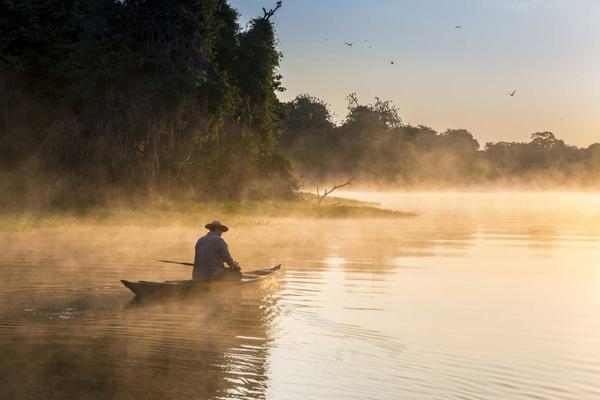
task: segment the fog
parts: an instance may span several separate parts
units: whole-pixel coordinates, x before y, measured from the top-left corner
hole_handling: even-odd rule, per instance
[[[500,142],[478,143],[477,132],[470,132],[464,129],[448,129],[440,133],[424,125],[415,126],[403,124],[400,111],[393,103],[376,98],[373,103],[362,102],[352,93],[348,98],[348,112],[342,123],[334,124],[328,105],[317,98],[303,94],[289,103],[290,117],[281,139],[282,146],[295,161],[298,174],[311,186],[323,181],[342,182],[353,176],[365,188],[405,190],[442,189],[478,190],[482,189],[535,190],[598,190],[600,186],[600,145],[596,143],[586,147],[572,146],[551,132],[533,132],[528,142]]]
[[[593,382],[600,304],[597,300],[600,226],[599,195],[568,193],[383,192],[338,192],[339,196],[379,203],[382,207],[413,212],[415,216],[386,218],[313,218],[269,217],[260,224],[224,219],[232,229],[224,235],[236,260],[247,270],[280,263],[284,266],[271,283],[238,291],[217,291],[193,300],[139,304],[119,280],[189,279],[190,267],[158,263],[157,259],[192,261],[194,240],[204,233],[203,221],[162,220],[158,223],[132,219],[98,223],[86,218],[1,232],[0,345],[4,356],[0,364],[0,383],[7,396],[20,399],[47,398],[230,398],[364,397],[395,398],[404,394],[423,399],[450,394],[483,395],[515,398],[596,397],[598,389],[582,382]],[[373,376],[369,379],[354,379],[360,373]],[[455,376],[469,376],[469,386],[461,379]],[[538,382],[557,382],[541,387]]]

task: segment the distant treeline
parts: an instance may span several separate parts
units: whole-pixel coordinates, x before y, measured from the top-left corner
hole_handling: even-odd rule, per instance
[[[309,182],[322,182],[354,177],[363,182],[400,187],[465,187],[477,185],[515,185],[536,188],[600,188],[600,143],[584,148],[568,145],[550,132],[533,132],[530,142],[505,142],[487,143],[482,147],[469,131],[462,129],[449,129],[440,133],[426,126],[403,125],[398,111],[392,103],[378,99],[372,104],[361,104],[353,93],[348,98],[348,114],[341,124],[334,124],[327,105],[322,101],[309,95],[298,96],[288,104],[288,123],[280,143],[296,162],[298,171]]]
[[[271,19],[281,4],[253,19],[243,30],[238,21],[238,13],[224,0],[0,0],[0,158],[5,180],[12,176],[5,171],[19,171],[13,186],[14,191],[25,190],[24,185],[41,185],[50,191],[93,201],[110,190],[171,193],[191,192],[198,197],[273,197],[290,195],[297,188],[289,159],[279,150],[278,137],[284,126],[285,107],[277,98],[281,78],[276,72],[280,58]],[[32,179],[21,179],[26,172]]]

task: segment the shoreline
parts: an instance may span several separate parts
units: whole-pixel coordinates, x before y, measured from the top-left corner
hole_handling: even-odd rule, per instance
[[[0,231],[28,231],[36,229],[77,224],[125,226],[130,225],[155,226],[166,225],[197,225],[197,221],[219,218],[226,221],[233,221],[240,225],[255,225],[267,223],[269,219],[294,218],[325,219],[370,218],[384,218],[389,219],[411,217],[417,214],[382,208],[376,203],[338,197],[327,197],[319,207],[315,195],[308,193],[300,193],[296,199],[290,200],[212,201],[180,201],[164,199],[157,199],[139,206],[131,204],[106,205],[80,209],[74,208],[48,209],[40,208],[16,210],[17,211],[5,210],[0,214]]]

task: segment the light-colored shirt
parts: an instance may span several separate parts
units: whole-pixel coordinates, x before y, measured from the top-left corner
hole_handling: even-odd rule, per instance
[[[198,240],[195,247],[195,254],[193,276],[193,280],[208,280],[215,279],[221,276],[225,270],[224,263],[234,268],[235,263],[230,254],[226,242],[220,236],[213,232],[210,232]]]

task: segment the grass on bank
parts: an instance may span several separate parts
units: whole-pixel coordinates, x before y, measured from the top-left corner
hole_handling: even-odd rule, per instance
[[[149,225],[154,226],[178,224],[183,225],[197,225],[199,221],[207,221],[216,218],[239,225],[254,225],[265,223],[271,218],[396,218],[411,216],[414,214],[380,208],[378,204],[333,197],[324,199],[319,207],[315,194],[301,193],[297,198],[290,200],[233,201],[219,202],[176,201],[162,198],[143,204],[134,204],[110,206],[99,206],[81,209],[27,209],[1,212],[0,223],[0,231],[25,231],[42,227],[55,227],[75,223],[115,225]]]

